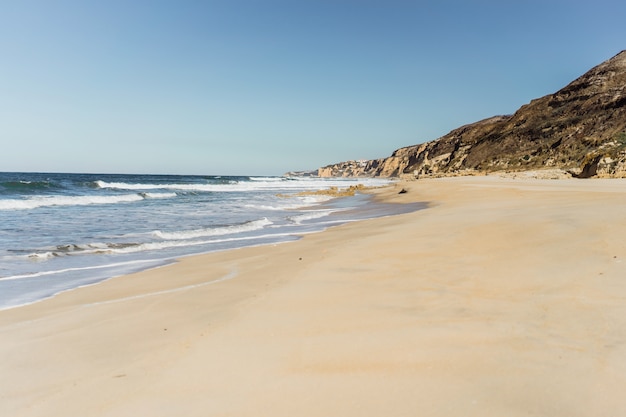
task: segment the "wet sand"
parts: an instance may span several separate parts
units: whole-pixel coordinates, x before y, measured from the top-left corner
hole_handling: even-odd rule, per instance
[[[427,210],[345,225],[289,243],[190,257],[176,264],[115,279],[94,286],[72,291],[33,305],[0,312],[0,415],[15,416],[459,416],[626,416],[626,180],[547,180],[468,177],[414,181],[376,192],[387,202],[430,202]]]

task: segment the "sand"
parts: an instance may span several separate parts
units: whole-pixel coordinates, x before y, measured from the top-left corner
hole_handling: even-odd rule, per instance
[[[51,300],[0,312],[0,416],[405,416],[626,416],[626,181],[505,179],[490,176],[415,181],[377,192],[381,198],[398,202],[429,201],[430,208],[413,213],[345,225],[289,243],[189,257],[174,265],[113,279],[101,284],[61,294]]]

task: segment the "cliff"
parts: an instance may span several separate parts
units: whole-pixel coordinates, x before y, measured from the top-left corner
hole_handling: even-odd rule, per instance
[[[347,161],[318,169],[318,176],[413,176],[418,177],[460,175],[501,171],[562,170],[579,177],[603,176],[608,177],[626,177],[626,50],[595,67],[557,92],[532,101],[511,115],[497,116],[457,128],[446,135],[433,141],[396,150],[390,157],[368,161]]]

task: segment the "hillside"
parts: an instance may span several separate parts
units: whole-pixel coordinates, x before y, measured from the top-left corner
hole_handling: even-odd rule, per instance
[[[417,177],[459,175],[505,171],[509,172],[548,169],[556,169],[566,171],[574,176],[586,178],[591,176],[626,177],[626,50],[595,67],[557,92],[532,101],[511,115],[497,116],[457,128],[446,135],[430,142],[398,149],[390,157],[367,161],[349,161],[320,168],[317,173],[321,176],[413,176]]]

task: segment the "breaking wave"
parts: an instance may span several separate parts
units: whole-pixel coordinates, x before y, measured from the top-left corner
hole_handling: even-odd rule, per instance
[[[241,224],[210,228],[199,229],[187,231],[169,232],[165,232],[158,230],[153,232],[153,235],[161,239],[176,240],[180,240],[193,239],[201,237],[218,236],[253,231],[261,229],[274,223],[266,218],[260,220],[252,221]]]
[[[145,199],[158,198],[168,198],[175,197],[176,193],[139,193],[135,194],[100,196],[92,196],[88,195],[82,196],[38,196],[25,199],[12,199],[0,200],[0,210],[27,210],[41,207],[62,206],[78,206],[107,204],[126,203],[140,201]]]
[[[99,180],[94,183],[99,188],[106,189],[129,190],[170,190],[193,191],[207,192],[236,190],[232,183],[222,184],[197,184],[189,183],[185,184],[167,183],[157,184],[139,183],[107,182]]]
[[[131,243],[108,243],[84,245],[68,245],[74,247],[70,250],[60,249],[60,250],[35,253],[31,253],[23,257],[39,261],[44,261],[62,256],[85,255],[129,254],[134,253],[152,251],[158,251],[166,249],[197,246],[230,242],[249,241],[271,238],[275,239],[281,237],[292,236],[292,233],[284,233],[272,233],[260,235],[233,237],[205,240],[194,240],[190,239],[184,240],[166,240],[159,242]]]
[[[222,182],[218,183],[143,183],[109,182],[98,180],[94,182],[95,187],[106,189],[129,190],[153,190],[157,189],[166,190],[175,190],[205,192],[241,192],[263,190],[272,191],[304,190],[337,187],[346,187],[355,182],[343,179],[313,180],[302,178],[270,177],[251,177],[247,180]],[[359,181],[368,185],[379,185],[388,183],[388,180],[376,179],[364,179]]]
[[[8,181],[0,182],[0,190],[2,190],[11,193],[19,193],[23,194],[32,193],[65,188],[60,185],[52,181],[35,181],[17,180],[15,181]]]
[[[296,224],[300,224],[305,221],[317,219],[325,217],[338,210],[311,210],[311,211],[295,216],[288,217],[288,220]]]

